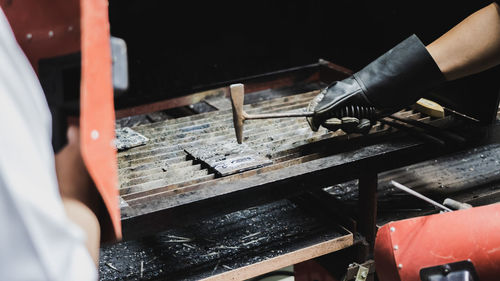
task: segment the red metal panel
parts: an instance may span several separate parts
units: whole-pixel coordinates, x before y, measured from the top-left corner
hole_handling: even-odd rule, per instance
[[[117,163],[116,150],[113,143],[115,137],[114,124],[115,118],[113,98],[112,73],[112,63],[110,45],[110,28],[108,18],[108,2],[104,0],[87,0],[81,1],[82,49],[81,111],[80,122],[82,150],[82,155],[89,172],[99,191],[110,215],[114,233],[114,238],[121,239],[121,222],[118,198]]]
[[[78,52],[80,49],[80,13],[79,0],[0,0],[0,3],[9,21],[18,42],[21,47],[36,71],[37,71],[39,59],[58,56]]]
[[[314,260],[309,260],[294,265],[294,277],[296,281],[313,281],[317,280],[326,281],[339,281],[330,274],[330,273]]]
[[[98,189],[109,212],[112,226],[110,230],[111,237],[103,237],[104,240],[121,239],[121,226],[118,199],[117,165],[116,150],[113,145],[115,116],[114,109],[111,67],[110,32],[108,17],[108,2],[104,0],[67,0],[0,0],[1,5],[9,21],[18,42],[36,71],[39,59],[59,56],[82,51],[81,104],[81,114],[80,119],[81,133],[82,155],[88,170]],[[109,232],[104,229],[104,236]]]
[[[481,207],[433,215],[414,218],[389,223],[383,226],[378,232],[375,247],[375,258],[377,274],[381,280],[388,281],[394,280],[415,281],[420,281],[419,274],[420,269],[469,259],[474,265],[481,281],[497,280],[500,275],[500,203]]]

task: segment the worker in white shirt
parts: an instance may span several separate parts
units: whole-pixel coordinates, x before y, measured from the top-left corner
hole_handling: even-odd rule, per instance
[[[33,69],[17,42],[4,13],[0,10],[0,221],[0,280],[98,280],[96,267],[99,254],[100,228],[95,210],[99,196],[87,172],[80,153],[79,136],[78,128],[70,127],[68,134],[68,145],[54,156],[51,144],[51,116],[41,86]]]

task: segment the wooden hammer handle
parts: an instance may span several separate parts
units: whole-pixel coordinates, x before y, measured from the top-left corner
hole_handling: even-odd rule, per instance
[[[261,119],[278,118],[299,117],[310,117],[314,115],[314,113],[312,112],[283,112],[281,113],[276,113],[256,114],[246,114],[244,115],[244,119],[248,120],[255,119]]]

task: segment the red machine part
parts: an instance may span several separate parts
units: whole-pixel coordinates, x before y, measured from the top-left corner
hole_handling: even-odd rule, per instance
[[[81,51],[82,59],[80,102],[81,106],[80,123],[82,156],[90,175],[100,193],[110,217],[104,220],[110,222],[103,225],[101,240],[106,241],[121,239],[121,221],[118,198],[117,161],[116,150],[113,143],[115,137],[114,124],[115,119],[112,78],[112,65],[110,41],[110,29],[108,17],[108,0],[36,0],[0,0],[1,5],[9,21],[18,42],[37,72],[39,59],[61,56]]]
[[[314,260],[308,260],[294,265],[294,277],[296,281],[313,281],[317,280],[326,281],[339,281],[330,274],[330,273]]]
[[[38,62],[41,58],[49,58],[77,52],[81,50],[80,37],[80,13],[79,0],[0,0],[0,3],[7,17],[18,42],[34,68],[37,72]]]
[[[113,231],[102,230],[103,234],[110,233],[111,237],[102,237],[102,240],[108,240],[121,239],[121,219],[118,199],[119,199],[116,149],[114,145],[115,133],[115,120],[112,75],[112,62],[110,40],[110,27],[108,17],[108,0],[86,0],[81,2],[82,46],[82,70],[80,102],[81,106],[80,123],[82,150],[82,155],[88,170],[101,195],[110,216]]]
[[[378,230],[375,246],[375,254],[376,270],[380,280],[385,281],[420,281],[419,273],[422,268],[441,265],[466,260],[470,260],[473,264],[481,281],[498,280],[500,275],[500,204],[495,204],[469,209],[414,218],[388,223]]]

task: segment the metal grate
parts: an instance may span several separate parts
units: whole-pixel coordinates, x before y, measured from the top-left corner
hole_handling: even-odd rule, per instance
[[[236,143],[234,129],[232,123],[232,113],[230,109],[226,109],[149,124],[136,126],[132,128],[149,139],[146,145],[129,149],[118,153],[119,169],[120,193],[124,200],[140,197],[141,193],[153,193],[157,190],[171,190],[211,180],[215,178],[257,168],[270,170],[310,161],[322,156],[314,150],[310,151],[305,147],[320,146],[322,140],[334,138],[351,138],[356,136],[345,135],[342,131],[331,132],[322,128],[317,132],[312,132],[304,118],[292,118],[257,120],[249,120],[245,123],[244,132],[244,145],[251,150],[252,155],[260,157],[260,164],[237,169],[216,170],[217,162],[210,166],[199,157],[190,156],[186,151],[200,151],[200,149],[215,151],[221,147],[236,147]],[[309,92],[245,105],[245,110],[249,113],[257,113],[302,110],[319,91]],[[422,120],[419,113],[407,111],[398,113],[401,117],[418,119]],[[386,131],[390,127],[379,124],[373,127],[371,133]]]

